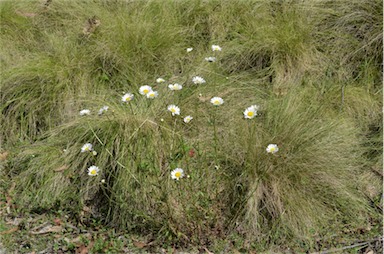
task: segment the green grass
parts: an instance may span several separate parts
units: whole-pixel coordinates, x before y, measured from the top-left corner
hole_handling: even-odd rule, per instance
[[[61,210],[80,221],[84,215],[84,207],[93,211],[89,216],[101,224],[132,235],[145,236],[157,246],[193,249],[205,247],[218,252],[232,250],[286,252],[288,248],[299,252],[318,251],[380,236],[381,207],[382,129],[382,1],[362,2],[308,1],[304,4],[293,1],[102,1],[89,2],[73,1],[53,1],[45,5],[37,1],[1,2],[1,109],[0,152],[9,151],[9,157],[1,160],[1,173],[5,180],[0,183],[5,192],[15,183],[14,200],[18,208],[15,212],[26,213]],[[153,101],[137,93],[141,85],[150,85],[160,94]],[[244,119],[243,111],[254,103],[261,107],[255,119]],[[183,167],[186,177],[177,181],[171,179],[171,170]],[[79,152],[86,142],[92,143],[97,155]],[[166,109],[172,103],[181,108],[181,116],[172,116]],[[93,252],[109,249],[100,240],[94,240]],[[224,104],[215,108],[209,101],[214,96],[223,97]],[[91,178],[86,170],[93,165],[100,167],[100,174]],[[133,101],[124,104],[120,98],[127,92],[135,94]],[[277,144],[280,150],[275,154],[266,153],[267,144]],[[203,76],[207,83],[199,85],[192,84],[192,76]],[[182,91],[169,91],[169,83],[183,84]],[[79,116],[81,109],[91,109],[91,116]],[[212,44],[222,46],[222,52],[211,52]],[[186,125],[181,118],[191,114],[194,119]],[[106,105],[110,109],[99,116],[96,111]],[[217,57],[217,62],[209,63],[203,59],[209,56]],[[165,78],[166,83],[156,84],[157,77]],[[186,52],[187,47],[194,47],[192,52]]]

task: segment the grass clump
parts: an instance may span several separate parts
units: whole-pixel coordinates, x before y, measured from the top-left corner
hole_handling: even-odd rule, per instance
[[[363,149],[359,148],[359,130],[346,119],[341,118],[337,119],[325,115],[324,107],[310,98],[311,91],[301,88],[280,99],[272,96],[264,105],[259,116],[239,124],[236,141],[240,141],[245,153],[241,178],[248,190],[244,196],[244,225],[250,230],[248,237],[262,241],[266,241],[278,244],[294,239],[303,241],[310,245],[316,234],[325,234],[329,223],[349,223],[364,224],[365,212],[369,211],[368,206],[364,199],[363,195],[356,190],[359,183],[357,176],[362,174],[362,169],[359,163],[362,157]],[[266,152],[267,144],[277,144],[279,151],[272,155]]]
[[[18,170],[9,172],[15,175],[15,180],[25,182],[16,188],[20,205],[36,209],[50,209],[54,207],[70,210],[79,216],[84,206],[92,207],[105,217],[105,221],[112,223],[116,228],[149,234],[169,242],[190,243],[208,242],[213,236],[223,231],[226,208],[223,201],[224,194],[229,185],[223,182],[225,175],[212,171],[213,165],[206,163],[206,156],[184,137],[183,132],[186,128],[180,119],[175,119],[164,113],[157,114],[164,105],[163,100],[146,105],[148,99],[136,98],[138,105],[123,105],[111,102],[109,110],[100,116],[89,116],[79,117],[49,132],[44,140],[24,149],[15,161],[13,167]],[[177,181],[171,179],[171,171],[178,167],[185,169],[185,179]],[[96,177],[87,176],[87,168],[94,164],[102,170]],[[81,153],[80,148],[89,141],[98,155],[89,152]]]
[[[333,73],[334,77],[343,81],[341,82],[357,80],[361,81],[361,85],[367,88],[374,93],[381,90],[383,53],[382,50],[382,38],[383,22],[382,1],[376,0],[369,3],[365,1],[352,1],[347,6],[341,2],[321,1],[314,5],[317,10],[317,29],[315,36],[317,37],[318,47],[324,51],[329,59],[329,73]]]
[[[241,6],[245,9],[239,10],[243,13],[240,17],[233,16],[234,20],[232,29],[227,33],[231,38],[228,43],[230,48],[224,60],[224,68],[230,72],[247,71],[252,72],[254,76],[266,82],[270,82],[274,87],[275,94],[285,94],[289,88],[299,84],[305,75],[309,73],[314,76],[318,75],[322,67],[322,55],[316,48],[316,43],[312,35],[314,23],[309,17],[313,14],[309,4],[297,4],[292,1],[280,2],[265,2],[259,1],[250,8],[245,2]],[[234,6],[231,10],[239,11]]]

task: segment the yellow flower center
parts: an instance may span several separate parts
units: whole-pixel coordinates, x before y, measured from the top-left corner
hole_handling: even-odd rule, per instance
[[[171,108],[170,112],[171,111],[173,113],[177,112],[176,111],[176,109],[175,108]]]
[[[145,94],[146,94],[150,91],[148,89],[144,89],[143,92]]]
[[[277,149],[275,147],[270,147],[270,152],[273,152]]]
[[[218,100],[214,101],[215,106],[216,105],[219,105],[221,103],[219,102],[221,101]]]
[[[180,178],[182,174],[180,173],[182,172],[176,172],[175,175],[176,178]]]
[[[125,97],[127,98],[124,100],[129,101],[131,100],[131,97],[127,96],[129,97]]]
[[[90,174],[92,175],[96,175],[97,173],[98,172],[94,169],[92,170],[91,170]]]
[[[254,114],[254,112],[252,111],[250,111],[246,114],[250,117],[252,117]]]

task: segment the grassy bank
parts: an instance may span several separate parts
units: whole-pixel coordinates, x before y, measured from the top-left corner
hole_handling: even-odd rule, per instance
[[[37,1],[1,2],[1,136],[1,172],[6,216],[52,212],[56,216],[59,211],[85,227],[110,227],[123,234],[145,237],[151,246],[191,250],[282,252],[313,252],[381,237],[382,197],[382,1],[282,1],[57,1]],[[143,94],[143,85],[148,85],[155,91],[153,99]],[[178,178],[172,170],[183,168],[183,177]],[[213,104],[212,97],[221,97],[224,103]],[[169,84],[182,85],[182,90],[171,90]],[[167,109],[175,104],[181,113]],[[90,166],[97,166],[99,170],[91,174]],[[93,145],[90,150],[84,151],[85,143]],[[203,78],[205,82],[196,82],[196,76]],[[186,115],[194,118],[189,122],[185,120]],[[270,144],[278,147],[269,151]]]

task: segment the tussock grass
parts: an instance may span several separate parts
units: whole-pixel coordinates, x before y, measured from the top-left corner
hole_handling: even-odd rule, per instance
[[[331,62],[330,69],[337,70],[336,72],[332,71],[342,82],[346,81],[359,80],[368,88],[374,91],[381,90],[382,78],[382,67],[383,57],[382,50],[377,50],[382,48],[383,12],[382,5],[382,1],[376,0],[369,3],[364,1],[352,1],[349,5],[345,5],[342,1],[320,1],[315,5],[318,11],[317,26],[319,29],[316,34],[319,47],[323,48]]]
[[[75,212],[81,211],[82,207],[86,205],[92,206],[105,213],[107,220],[118,228],[135,230],[144,233],[150,233],[170,242],[177,239],[183,242],[205,242],[224,229],[223,214],[226,208],[221,197],[229,184],[224,184],[225,175],[213,171],[213,165],[206,164],[206,155],[183,138],[181,131],[185,128],[180,120],[175,122],[169,115],[156,115],[160,110],[155,102],[146,109],[144,105],[131,106],[110,103],[110,111],[106,115],[75,119],[49,132],[47,139],[25,149],[18,157],[13,168],[18,169],[25,168],[19,172],[10,172],[16,175],[15,181],[23,181],[24,185],[16,187],[20,198],[20,203],[31,208],[49,208],[57,205]],[[177,167],[183,167],[190,178],[177,182],[170,179],[170,171]],[[79,154],[81,146],[91,141],[99,155]],[[85,170],[92,165],[97,165],[101,170],[101,175],[90,179]],[[190,149],[195,149],[196,157],[188,156]],[[159,121],[160,117],[164,117],[164,122]],[[103,178],[107,183],[100,183]]]
[[[276,246],[287,246],[301,251],[316,250],[317,238],[340,234],[340,228],[356,229],[369,226],[370,221],[380,220],[377,207],[381,179],[378,169],[382,167],[382,36],[382,1],[353,1],[349,3],[329,1],[308,1],[304,3],[293,1],[195,1],[95,1],[91,2],[55,1],[45,5],[37,1],[1,2],[1,120],[0,141],[13,155],[1,171],[15,180],[18,205],[27,209],[67,209],[80,219],[85,206],[89,207],[92,215],[117,228],[147,235],[161,242],[183,245],[211,246],[224,239],[240,237],[245,249],[253,248],[264,251]],[[151,85],[160,95],[153,100],[147,99],[136,92],[143,85]],[[243,118],[244,109],[255,104],[261,107],[258,117],[248,120]],[[177,167],[183,168],[187,177],[176,181],[171,179],[170,172]],[[172,117],[166,109],[171,103],[181,107],[181,117]],[[91,142],[98,154],[80,153],[81,145]],[[87,168],[96,164],[101,170],[97,177],[87,176]],[[121,96],[127,92],[135,93],[135,99],[127,104],[121,103]],[[221,96],[225,103],[217,108],[208,102],[214,96]],[[278,144],[280,151],[274,155],[266,153],[267,144]],[[183,91],[172,92],[167,87],[171,83],[183,84]],[[196,85],[190,82],[195,75],[204,77],[206,84]],[[91,116],[78,116],[81,109],[91,109]],[[96,112],[105,104],[110,110],[99,116]],[[182,119],[186,114],[194,117],[191,123],[185,124]],[[211,52],[213,43],[223,48],[222,52]],[[203,59],[210,56],[217,57],[217,62],[209,63]],[[163,85],[154,82],[159,76],[167,80]],[[187,47],[194,47],[192,52],[186,53]]]
[[[291,238],[311,241],[315,234],[324,234],[327,223],[344,220],[350,223],[364,223],[364,215],[360,213],[368,208],[367,203],[363,202],[362,194],[355,190],[359,183],[357,176],[361,174],[362,170],[359,163],[362,159],[363,149],[359,148],[359,132],[353,123],[349,122],[342,118],[331,118],[323,114],[325,108],[315,101],[309,103],[308,98],[312,91],[301,88],[280,99],[272,96],[266,103],[259,118],[252,122],[243,121],[238,127],[237,138],[232,142],[241,141],[241,147],[246,147],[242,156],[244,160],[241,178],[248,187],[248,193],[244,196],[246,204],[244,222],[251,232],[248,236],[253,239],[266,240],[279,244]],[[275,154],[267,154],[265,150],[268,144],[278,144],[279,152]]]
[[[272,80],[274,85],[274,89],[276,93],[286,93],[289,87],[300,84],[301,80],[306,72],[311,71],[314,76],[318,68],[322,68],[321,63],[321,55],[317,50],[312,36],[313,26],[313,21],[309,18],[313,11],[306,5],[292,3],[287,1],[282,3],[272,2],[260,2],[251,8],[244,6],[243,13],[230,31],[232,37],[229,44],[231,49],[228,53],[225,63],[225,67],[229,72],[249,70],[254,72],[256,77],[260,75],[259,77],[267,81]]]

